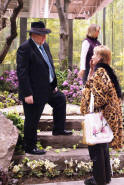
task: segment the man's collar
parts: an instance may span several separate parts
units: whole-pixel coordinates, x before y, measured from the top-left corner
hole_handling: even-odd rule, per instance
[[[40,45],[37,43],[31,38],[32,40],[38,48],[44,44],[44,43],[41,45]]]

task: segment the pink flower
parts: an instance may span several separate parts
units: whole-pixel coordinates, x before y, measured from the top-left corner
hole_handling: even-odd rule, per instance
[[[76,93],[75,92],[72,96],[74,99],[76,97]]]
[[[93,128],[93,135],[96,135],[97,133],[97,132],[96,128]]]
[[[69,85],[68,84],[67,80],[66,82],[65,80],[62,85],[65,86]]]
[[[74,69],[73,73],[76,74],[78,73],[78,69]]]
[[[68,90],[64,90],[62,92],[66,95],[64,96],[68,95]]]
[[[79,84],[82,85],[84,83],[81,81],[79,81]]]
[[[102,133],[106,133],[106,130],[104,126],[101,130]]]

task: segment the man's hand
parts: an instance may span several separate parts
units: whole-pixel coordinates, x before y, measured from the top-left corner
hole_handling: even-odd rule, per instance
[[[53,93],[56,93],[58,90],[57,86],[53,91]]]
[[[32,94],[31,96],[25,97],[25,103],[29,104],[33,104],[34,103]]]
[[[57,87],[54,89],[56,93],[58,91],[58,87]]]

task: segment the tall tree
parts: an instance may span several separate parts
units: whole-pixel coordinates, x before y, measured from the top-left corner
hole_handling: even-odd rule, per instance
[[[17,34],[16,19],[19,13],[23,7],[23,0],[17,0],[17,5],[13,10],[13,12],[10,18],[10,26],[11,24],[10,37],[9,35],[6,39],[6,41],[1,52],[0,53],[0,63],[2,63],[11,45],[13,40],[16,38]],[[3,6],[1,6],[0,14],[0,18],[1,20],[6,11],[10,2],[12,1],[10,0],[5,0],[5,4],[4,2]],[[3,29],[3,26],[2,27]]]
[[[68,67],[71,71],[72,70],[73,58],[73,19],[69,19],[68,21],[69,31],[68,47]]]
[[[106,42],[106,8],[104,8],[103,11],[103,43],[105,46]]]
[[[69,5],[69,3],[72,1],[68,0],[64,0],[62,1],[60,0],[56,0],[56,5],[58,12],[60,23],[60,48],[59,57],[59,61],[61,65],[62,70],[67,68],[68,56],[68,41],[69,37],[68,28],[68,19],[67,15],[68,15],[67,13]]]
[[[20,17],[20,44],[21,44],[26,40],[27,36],[27,18],[22,17],[21,19]]]

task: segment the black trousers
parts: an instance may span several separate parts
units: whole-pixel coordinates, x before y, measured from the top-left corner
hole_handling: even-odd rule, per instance
[[[92,146],[88,146],[88,148],[91,160],[93,161],[93,175],[98,185],[105,185],[105,184],[110,182],[111,180],[111,170],[110,161],[109,150],[109,146],[106,142],[105,144],[99,144]]]
[[[23,103],[23,107],[25,116],[24,129],[24,144],[25,148],[29,148],[30,149],[35,147],[37,142],[37,126],[44,108],[45,104],[46,103],[40,104],[35,104],[37,103],[32,104],[28,104],[24,102]],[[53,108],[53,119],[54,125],[53,130],[59,131],[60,130],[64,130],[65,128],[66,110],[66,100],[65,96],[62,92],[58,91],[53,93],[51,90],[51,94],[47,103]]]

